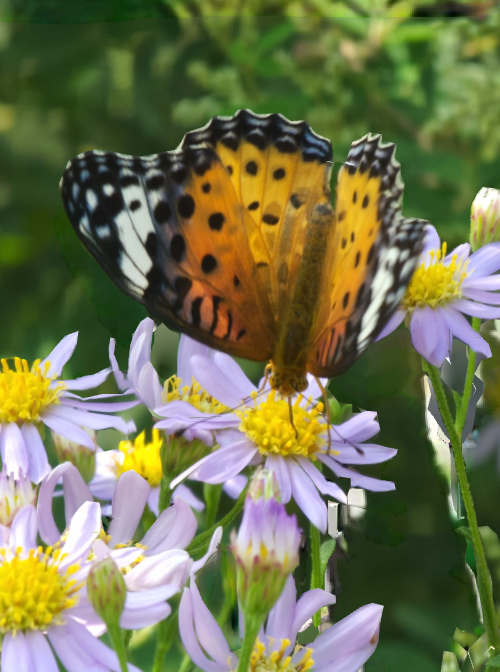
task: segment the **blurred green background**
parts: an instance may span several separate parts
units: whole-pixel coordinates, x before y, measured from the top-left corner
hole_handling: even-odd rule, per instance
[[[238,18],[231,0],[84,2],[67,3],[15,0],[0,3],[0,218],[0,355],[32,359],[45,356],[65,334],[79,330],[79,345],[65,372],[66,378],[91,373],[107,365],[107,347],[111,334],[119,341],[118,357],[125,368],[130,336],[145,311],[120,295],[80,246],[62,211],[58,183],[68,159],[82,151],[96,148],[143,155],[176,148],[184,133],[205,124],[213,114],[229,115],[245,106],[258,113],[280,112],[291,120],[306,119],[318,133],[332,139],[335,161],[343,162],[351,142],[368,132],[381,132],[385,140],[395,142],[405,184],[404,213],[430,220],[451,247],[468,239],[469,209],[476,192],[483,186],[500,188],[500,16],[490,3],[419,3],[378,0],[241,2]],[[385,605],[379,646],[365,672],[429,672],[440,669],[443,650],[448,647],[456,627],[471,630],[479,623],[470,581],[464,567],[465,542],[453,532],[448,514],[446,480],[437,471],[426,435],[419,365],[404,329],[374,347],[344,376],[333,381],[330,389],[342,401],[378,412],[382,430],[378,442],[399,448],[396,459],[369,472],[396,481],[396,493],[368,496],[368,512],[360,525],[346,530],[350,559],[337,562],[342,588],[335,613],[335,619],[372,600]],[[499,477],[491,461],[473,475],[480,524],[499,529]],[[157,333],[154,361],[164,378],[175,371],[177,336],[163,328]],[[146,639],[131,650],[134,663],[149,671],[154,645]],[[221,582],[200,578],[209,604]],[[114,447],[119,437],[106,432],[100,445]],[[179,653],[166,660],[165,670],[178,670]],[[224,564],[220,559],[205,571],[214,578]],[[247,366],[248,373],[257,378],[263,367]],[[100,391],[113,391],[111,382]]]

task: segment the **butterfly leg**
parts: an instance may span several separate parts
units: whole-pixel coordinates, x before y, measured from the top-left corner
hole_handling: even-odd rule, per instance
[[[315,380],[321,390],[324,402],[327,421],[328,435],[328,454],[331,449],[331,439],[330,428],[332,424],[331,419],[330,407],[328,401],[327,392],[321,381],[318,377],[315,377]]]
[[[288,403],[289,409],[290,423],[293,428],[295,432],[296,437],[298,438],[298,432],[295,426],[293,419],[293,410],[291,396],[288,396]]]
[[[262,384],[258,390],[258,394],[262,392],[264,389],[269,379],[269,375],[272,370],[272,364],[269,362],[266,366],[264,372],[264,378]]]

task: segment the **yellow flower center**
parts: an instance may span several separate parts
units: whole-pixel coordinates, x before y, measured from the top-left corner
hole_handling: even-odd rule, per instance
[[[459,261],[457,255],[453,256],[450,263],[444,264],[444,259],[446,255],[447,244],[443,243],[442,248],[430,251],[430,263],[423,262],[416,270],[409,284],[403,302],[405,307],[409,310],[426,306],[433,308],[445,305],[455,299],[461,298],[462,294],[461,286],[467,275],[466,269],[467,261]]]
[[[15,357],[14,362],[15,370],[10,369],[8,359],[0,359],[3,369],[0,373],[0,422],[21,422],[28,421],[35,422],[40,420],[40,414],[47,405],[59,403],[58,397],[61,391],[65,386],[63,382],[59,382],[57,387],[51,389],[50,385],[57,376],[49,377],[47,375],[51,363],[46,362],[43,371],[40,365],[41,359],[36,360],[30,370],[28,361]]]
[[[257,403],[257,393],[251,393],[255,403],[255,408],[247,408],[241,411],[236,411],[241,419],[240,429],[253,441],[257,444],[260,453],[264,455],[273,454],[279,454],[283,456],[298,455],[316,460],[316,454],[324,444],[325,440],[321,435],[326,435],[327,429],[326,423],[321,423],[318,419],[323,409],[321,401],[311,408],[306,409],[299,405],[302,397],[298,395],[292,407],[293,421],[294,427],[290,421],[290,410],[288,402],[280,397],[276,390],[271,390],[265,401]]]
[[[61,550],[48,547],[45,551],[40,547],[30,550],[27,557],[20,557],[23,549],[17,548],[13,557],[4,549],[0,549],[0,633],[34,630],[44,630],[52,624],[59,624],[63,622],[62,613],[75,605],[78,601],[77,593],[84,584],[70,577],[80,570],[79,564],[72,564],[63,572],[59,572],[59,565],[66,555]]]
[[[152,488],[159,486],[162,478],[162,468],[160,456],[160,451],[163,441],[158,429],[152,429],[152,438],[150,442],[146,442],[145,431],[144,431],[132,441],[128,440],[120,442],[118,448],[123,457],[121,460],[117,457],[115,464],[115,469],[118,477],[124,472],[132,470],[136,472],[146,480]]]
[[[230,409],[211,396],[193,379],[191,386],[187,385],[181,386],[182,380],[175,375],[165,381],[162,397],[162,401],[166,403],[177,400],[186,401],[203,413],[219,414],[228,412]]]
[[[300,662],[296,664],[291,664],[291,656],[284,656],[285,649],[290,645],[290,640],[286,639],[282,640],[280,649],[271,653],[270,655],[266,655],[266,647],[257,639],[254,649],[251,656],[249,672],[305,672],[314,667],[314,662],[311,657],[312,649],[307,649],[305,654]]]

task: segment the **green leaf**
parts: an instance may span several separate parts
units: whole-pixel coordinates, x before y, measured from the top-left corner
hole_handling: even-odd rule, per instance
[[[325,575],[327,564],[336,547],[336,539],[331,538],[321,544],[320,551],[320,566],[321,576]]]

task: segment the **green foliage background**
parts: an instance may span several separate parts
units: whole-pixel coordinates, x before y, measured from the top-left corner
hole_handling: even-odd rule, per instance
[[[381,132],[385,140],[396,142],[405,185],[404,213],[430,220],[451,247],[468,239],[469,206],[480,186],[500,187],[500,18],[496,9],[472,18],[414,18],[414,3],[359,0],[357,4],[316,0],[242,2],[237,17],[232,0],[89,2],[66,3],[16,0],[1,3],[0,47],[0,356],[43,357],[65,334],[80,330],[79,347],[64,373],[71,378],[105,368],[110,334],[119,341],[118,355],[125,367],[129,337],[145,311],[120,295],[77,242],[61,208],[58,183],[68,159],[82,151],[96,148],[140,155],[176,148],[185,132],[205,124],[213,114],[229,115],[245,106],[259,113],[280,112],[292,120],[306,119],[317,132],[332,139],[335,161],[344,161],[351,142],[368,132]],[[426,440],[419,366],[406,332],[401,331],[374,347],[344,376],[332,382],[331,389],[341,401],[378,412],[382,430],[379,442],[400,449],[396,458],[371,472],[396,482],[397,492],[368,497],[368,513],[361,526],[347,529],[349,560],[337,564],[343,588],[334,616],[339,618],[371,600],[385,605],[379,646],[365,672],[424,672],[438,670],[456,626],[471,630],[478,622],[470,581],[464,569],[465,542],[453,533],[447,510],[447,484],[434,465],[432,449]],[[500,504],[498,475],[491,462],[473,476],[473,486],[479,493],[479,523],[498,529]],[[175,371],[176,335],[159,329],[153,361],[165,378]],[[146,640],[131,650],[133,661],[145,670],[151,669],[153,642]],[[201,579],[209,605],[218,582]],[[180,653],[172,653],[164,669],[178,670]],[[115,447],[118,437],[104,433],[102,446]],[[247,370],[256,378],[263,367],[248,366]],[[206,572],[215,578],[224,561]],[[101,391],[113,390],[110,382]]]

